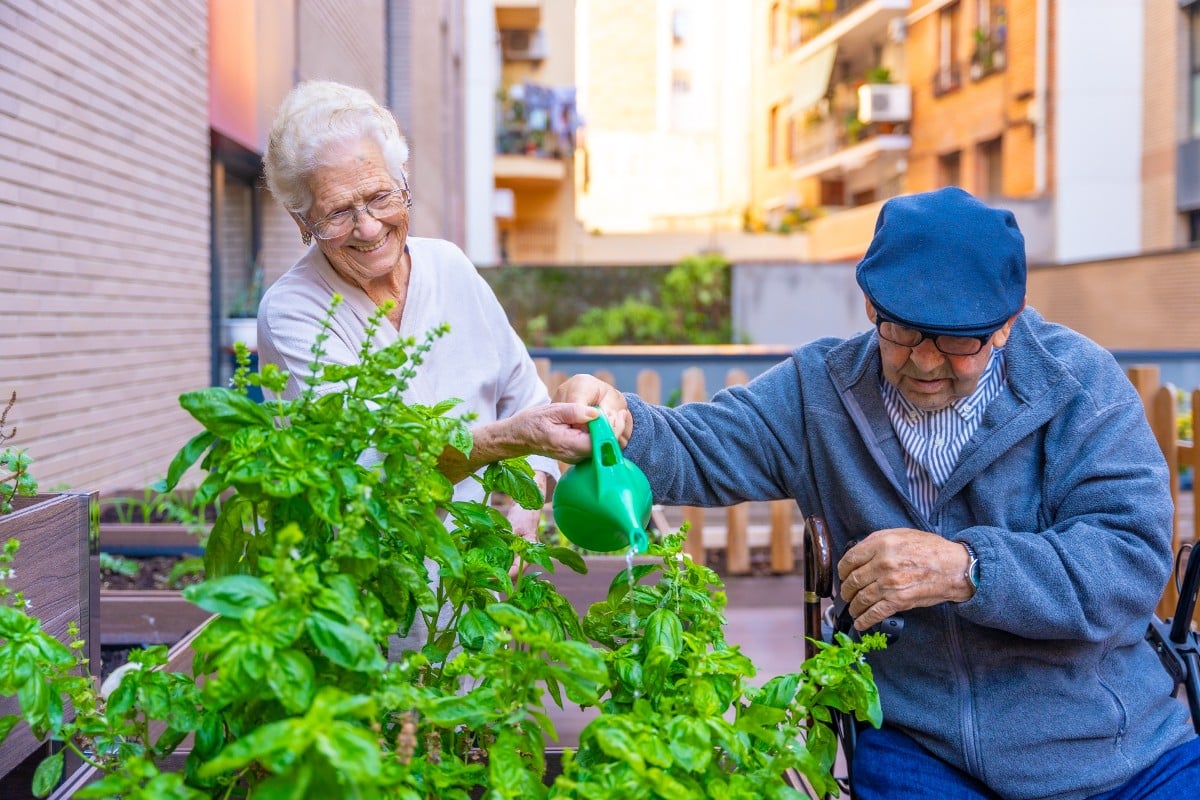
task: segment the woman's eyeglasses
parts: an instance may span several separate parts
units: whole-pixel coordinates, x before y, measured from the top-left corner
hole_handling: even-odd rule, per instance
[[[358,223],[358,216],[364,213],[377,220],[383,220],[404,210],[410,209],[412,205],[412,194],[406,186],[376,196],[361,207],[341,210],[312,223],[304,222],[307,228],[317,239],[328,240],[339,238],[350,233]]]

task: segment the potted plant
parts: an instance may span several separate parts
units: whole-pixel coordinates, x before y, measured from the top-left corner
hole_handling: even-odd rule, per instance
[[[235,293],[222,321],[222,346],[232,353],[235,342],[243,342],[251,352],[257,352],[257,313],[264,289],[264,271],[261,262],[256,260],[251,270],[248,282]]]
[[[56,736],[104,774],[75,797],[256,797],[519,798],[625,798],[631,781],[647,785],[650,797],[673,796],[686,785],[695,797],[786,797],[781,774],[796,768],[820,784],[831,766],[835,735],[825,724],[833,707],[879,723],[879,703],[863,653],[880,644],[874,639],[822,648],[816,664],[755,688],[753,664],[723,640],[722,594],[716,574],[683,558],[678,533],[651,547],[661,564],[636,564],[614,579],[607,597],[582,618],[544,573],[586,567],[577,552],[514,537],[505,518],[487,503],[458,503],[436,465],[445,448],[471,449],[468,421],[451,415],[455,400],[430,406],[406,405],[400,395],[440,331],[372,352],[365,346],[357,365],[320,367],[322,335],[313,349],[321,383],[339,386],[318,396],[315,379],[297,401],[256,403],[243,393],[252,384],[276,397],[287,377],[270,365],[250,375],[243,345],[233,389],[213,388],[185,394],[180,401],[204,428],[173,460],[162,489],[170,489],[195,462],[207,473],[195,492],[200,501],[226,497],[205,549],[206,579],[183,593],[215,618],[193,639],[194,675],[163,670],[165,647],[132,654],[134,664],[107,699],[67,675],[66,648],[44,641],[19,608],[0,614],[0,641],[44,646],[52,658],[35,658],[28,669],[46,689],[30,699],[25,682],[0,667],[0,695],[23,692],[21,711],[41,734]],[[556,737],[547,703],[600,709],[550,788],[546,740]],[[488,492],[502,492],[530,509],[543,503],[524,459],[492,464],[477,477]],[[70,695],[80,713],[69,725],[44,712],[43,696]],[[192,746],[181,769],[164,768],[186,738]],[[60,765],[51,758],[40,772],[42,789],[53,785]],[[418,640],[399,647],[397,638],[424,628]]]

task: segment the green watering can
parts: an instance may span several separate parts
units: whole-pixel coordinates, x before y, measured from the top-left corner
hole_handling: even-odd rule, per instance
[[[592,441],[593,456],[566,470],[558,482],[552,501],[555,523],[566,538],[580,547],[595,552],[626,550],[631,546],[639,553],[645,552],[648,546],[646,527],[651,513],[652,497],[650,486],[646,476],[636,464],[623,458],[618,441],[606,417],[602,414],[588,423]]]

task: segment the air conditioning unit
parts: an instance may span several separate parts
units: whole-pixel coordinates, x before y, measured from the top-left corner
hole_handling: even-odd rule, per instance
[[[501,31],[501,45],[503,58],[512,61],[538,61],[546,58],[546,41],[543,29],[506,29]]]
[[[859,106],[858,111],[858,119],[866,124],[877,122],[902,122],[911,120],[911,90],[909,85],[901,83],[892,84],[863,84],[858,91]]]

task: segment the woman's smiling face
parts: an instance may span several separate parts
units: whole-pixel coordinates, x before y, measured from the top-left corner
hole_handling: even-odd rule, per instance
[[[346,279],[365,289],[371,283],[386,277],[400,265],[408,232],[409,216],[406,207],[379,221],[363,210],[364,205],[380,195],[404,185],[403,178],[394,178],[387,170],[383,156],[374,141],[363,140],[355,144],[326,153],[325,163],[312,173],[308,182],[314,201],[305,218],[311,222],[319,221],[334,213],[353,209],[358,211],[352,230],[340,237],[318,241],[318,246],[333,268]]]

